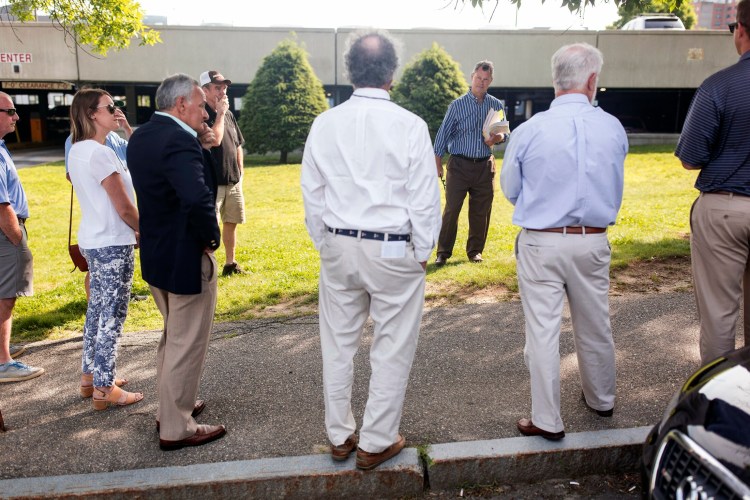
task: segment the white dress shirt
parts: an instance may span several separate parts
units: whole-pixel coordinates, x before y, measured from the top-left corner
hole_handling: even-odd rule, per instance
[[[349,100],[321,114],[315,119],[306,143],[302,164],[301,184],[303,190],[307,229],[317,250],[321,248],[327,228],[354,229],[396,234],[411,234],[417,261],[427,261],[441,229],[440,198],[433,151],[426,123],[416,115],[391,102],[387,90],[372,88],[357,89]]]

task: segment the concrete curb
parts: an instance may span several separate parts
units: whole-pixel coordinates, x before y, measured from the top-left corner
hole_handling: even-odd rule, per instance
[[[586,432],[567,434],[563,440],[554,442],[540,438],[518,437],[494,440],[450,443],[431,446],[427,453],[431,460],[428,470],[429,485],[432,490],[445,490],[475,484],[506,484],[516,482],[533,482],[545,479],[571,477],[637,470],[639,458],[646,438],[651,427]]]
[[[370,472],[361,472],[355,468],[353,454],[347,462],[335,463],[326,454],[215,463],[186,466],[49,477],[19,478],[0,481],[0,498],[58,498],[62,497],[124,499],[135,497],[197,499],[239,497],[280,498],[320,498],[365,496],[378,498],[413,497],[422,494],[428,486],[433,490],[443,490],[473,484],[528,482],[544,479],[636,470],[642,445],[651,427],[567,434],[563,441],[552,442],[539,438],[512,438],[431,445],[427,452],[429,465],[426,470],[416,448],[408,448],[392,460]]]

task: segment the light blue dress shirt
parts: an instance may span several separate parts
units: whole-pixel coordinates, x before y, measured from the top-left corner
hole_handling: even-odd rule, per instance
[[[127,166],[127,162],[126,154],[128,141],[119,136],[116,132],[110,132],[105,139],[105,145],[114,151],[118,158]],[[66,173],[67,174],[69,170],[68,163],[68,158],[69,152],[72,146],[72,136],[70,135],[66,138],[64,154]]]
[[[15,166],[13,162],[4,140],[0,139],[0,172],[0,203],[9,203],[18,217],[25,219],[29,217],[28,202],[24,190],[22,186]]]
[[[559,96],[553,101],[548,111],[537,114],[514,130],[505,153],[500,178],[502,190],[508,200],[515,205],[513,224],[530,229],[542,229],[567,226],[607,227],[614,224],[622,201],[624,169],[624,160],[628,150],[627,136],[621,124],[616,118],[597,107],[592,106],[585,95],[576,93]]]

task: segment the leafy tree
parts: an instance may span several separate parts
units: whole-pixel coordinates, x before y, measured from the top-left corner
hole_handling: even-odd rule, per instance
[[[243,99],[242,112],[240,119],[240,126],[246,141],[245,147],[249,153],[265,154],[271,151],[280,151],[280,163],[286,163],[289,152],[303,146],[311,125],[316,116],[327,109],[328,105],[322,84],[315,74],[308,61],[306,51],[293,40],[284,40],[263,60]]]
[[[418,115],[427,122],[430,133],[434,140],[449,104],[467,91],[468,85],[457,62],[441,47],[437,43],[433,43],[432,47],[417,55],[413,61],[406,66],[399,82],[392,90],[391,94],[394,101]]]
[[[580,13],[584,11],[587,5],[594,6],[597,0],[561,0],[561,6],[566,7],[572,12]],[[485,5],[490,5],[494,3],[495,9],[501,0],[448,0],[448,4],[455,2],[455,6],[469,2],[471,3],[472,7],[483,9]],[[665,3],[668,7],[666,11],[671,12],[678,8],[684,3],[691,3],[686,0],[666,0]],[[623,5],[638,5],[642,3],[642,0],[611,0],[616,5],[619,7]],[[522,5],[522,0],[506,0],[518,7]],[[599,0],[599,3],[606,2],[610,0]],[[447,0],[440,0],[444,3]],[[543,4],[545,0],[540,0]]]
[[[636,2],[631,2],[627,4],[621,4],[618,8],[618,13],[619,17],[609,28],[619,29],[630,20],[643,13],[661,13],[672,12],[670,0],[643,0]],[[678,7],[674,9],[673,13],[681,19],[686,29],[690,29],[697,23],[697,17],[692,4],[688,2],[684,2]]]
[[[94,52],[104,55],[111,49],[119,50],[129,47],[132,38],[139,38],[139,45],[152,45],[161,41],[158,32],[142,24],[143,12],[139,4],[134,0],[8,0],[9,11],[19,22],[35,21],[37,10],[48,14],[53,23],[59,26],[65,35],[66,41],[83,46],[90,46]]]

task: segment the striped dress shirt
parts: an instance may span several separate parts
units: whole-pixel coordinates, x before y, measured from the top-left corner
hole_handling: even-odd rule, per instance
[[[484,142],[482,134],[482,127],[489,110],[504,110],[501,101],[487,93],[481,103],[469,90],[465,95],[453,101],[449,106],[446,114],[436,136],[434,148],[435,155],[441,157],[447,152],[454,155],[460,155],[473,158],[489,157],[493,151]]]
[[[707,78],[701,85],[693,98],[675,153],[678,158],[684,163],[701,169],[694,186],[703,193],[722,190],[750,196],[750,84],[750,52],[745,52],[737,63]]]

